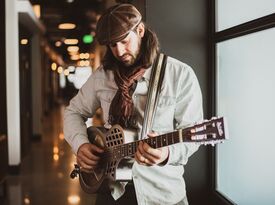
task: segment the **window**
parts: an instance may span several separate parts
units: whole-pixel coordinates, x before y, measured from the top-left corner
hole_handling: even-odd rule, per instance
[[[239,205],[256,205],[260,204],[269,205],[274,204],[275,200],[275,196],[273,192],[275,189],[275,151],[274,147],[275,141],[275,134],[274,130],[275,118],[275,94],[274,90],[275,86],[275,43],[274,39],[275,33],[275,28],[274,28],[222,42],[217,44],[217,67],[218,71],[217,94],[217,111],[218,115],[226,116],[228,120],[230,140],[218,147],[217,154],[217,190]]]
[[[274,13],[275,9],[275,1],[273,0],[260,0],[256,1],[246,0],[218,0],[216,4],[217,14],[216,23],[217,27],[217,31],[219,31],[238,25],[258,18]]]
[[[215,166],[214,175],[214,201],[218,204],[256,205],[260,204],[269,205],[273,205],[275,200],[274,189],[275,191],[275,178],[273,173],[275,173],[275,151],[274,147],[275,141],[275,133],[273,130],[275,123],[275,54],[275,0],[253,1],[245,0],[237,1],[213,0],[213,15],[218,14],[213,18],[212,29],[214,32],[212,48],[214,56],[213,61],[215,84],[215,107],[213,112],[218,116],[224,116],[227,118],[229,131],[229,140],[225,143],[216,147],[214,161]]]

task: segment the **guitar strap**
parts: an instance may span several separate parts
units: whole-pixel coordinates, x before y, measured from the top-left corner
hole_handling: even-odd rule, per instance
[[[164,77],[165,69],[167,61],[167,55],[163,54],[164,53],[159,53],[152,67],[152,71],[151,73],[149,85],[147,98],[145,110],[144,114],[144,118],[141,135],[141,139],[143,139],[147,137],[148,130],[149,131],[151,131],[152,125],[154,118],[155,113],[158,102],[159,96],[161,89],[162,82]]]

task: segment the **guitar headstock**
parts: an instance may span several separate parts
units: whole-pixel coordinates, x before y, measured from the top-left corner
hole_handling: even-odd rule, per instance
[[[183,130],[183,135],[184,139],[182,140],[185,142],[197,142],[205,145],[209,144],[214,145],[222,142],[226,139],[228,139],[228,134],[226,120],[222,117],[216,118],[218,117],[214,117],[209,120],[206,120],[201,123],[197,124],[191,127],[189,127]]]

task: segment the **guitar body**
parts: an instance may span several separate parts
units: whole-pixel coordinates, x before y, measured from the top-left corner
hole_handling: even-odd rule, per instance
[[[109,189],[108,185],[110,181],[115,181],[116,175],[116,170],[120,160],[113,157],[112,152],[115,148],[117,146],[124,144],[124,138],[123,129],[118,125],[114,125],[108,132],[105,128],[97,127],[99,128],[93,127],[89,127],[87,130],[90,142],[104,149],[105,151],[101,158],[101,159],[97,168],[92,171],[94,172],[88,173],[84,172],[80,170],[79,177],[80,185],[84,191],[91,194],[96,193],[108,193]]]

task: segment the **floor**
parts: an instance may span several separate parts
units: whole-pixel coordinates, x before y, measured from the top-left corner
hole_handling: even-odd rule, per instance
[[[44,131],[42,139],[40,142],[33,142],[29,154],[22,160],[20,175],[16,176],[7,176],[7,194],[8,196],[5,202],[0,202],[1,205],[25,205],[29,204],[36,205],[67,205],[71,204],[88,205],[92,205],[95,203],[96,195],[91,195],[87,194],[82,191],[78,182],[78,178],[72,179],[70,177],[70,173],[74,166],[75,158],[69,146],[64,139],[64,136],[62,130],[63,112],[64,108],[55,109],[55,110],[44,119]]]

